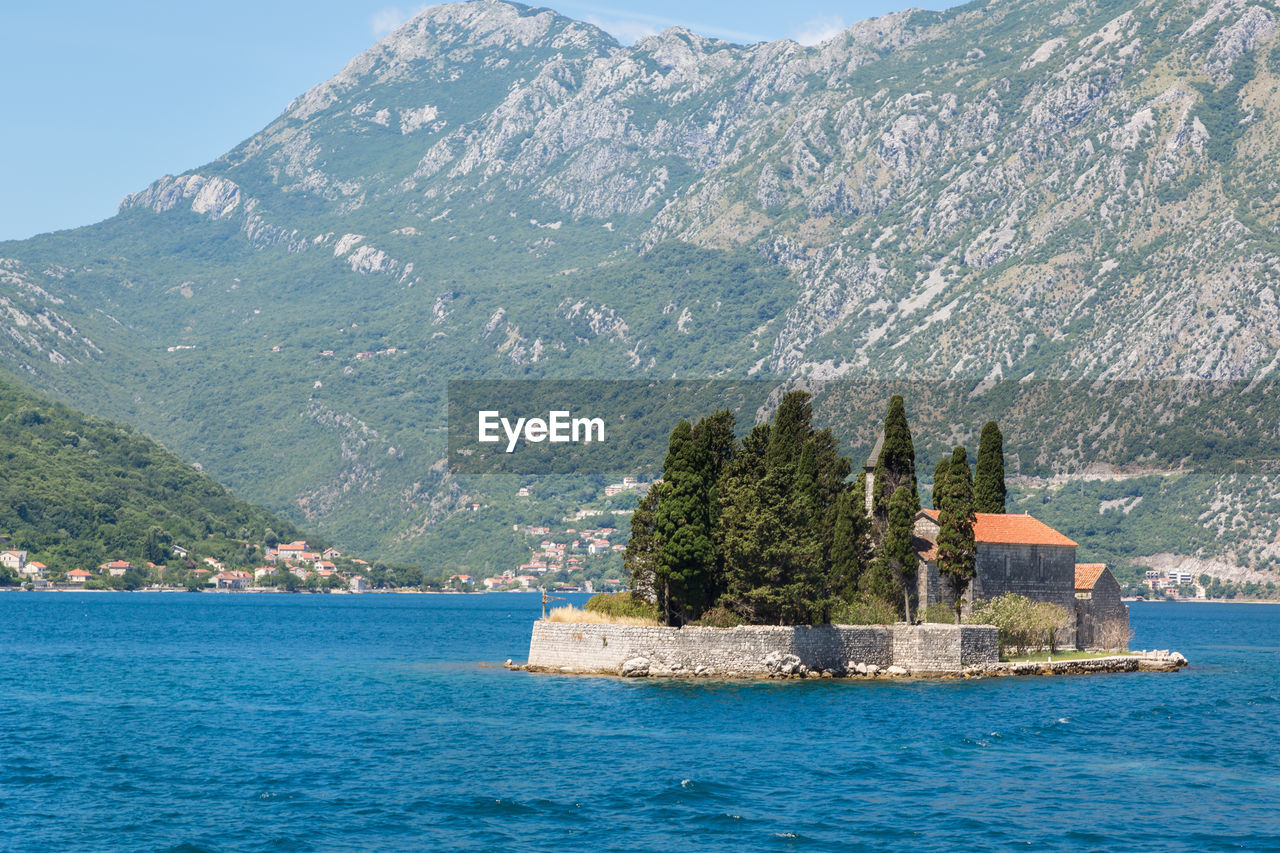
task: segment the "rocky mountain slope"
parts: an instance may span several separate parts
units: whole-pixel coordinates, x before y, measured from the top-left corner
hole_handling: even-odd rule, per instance
[[[590,25],[500,0],[480,0],[430,8],[294,102],[276,121],[219,160],[126,197],[117,217],[89,228],[0,245],[0,357],[39,386],[150,431],[243,493],[354,544],[424,557],[467,489],[440,468],[443,382],[452,376],[535,377],[757,376],[768,379],[1263,378],[1280,363],[1278,188],[1272,141],[1280,128],[1280,73],[1275,4],[1266,0],[1005,0],[869,20],[812,49],[785,41],[738,47],[675,28],[627,47]],[[1250,521],[1249,553],[1263,553],[1278,531]]]

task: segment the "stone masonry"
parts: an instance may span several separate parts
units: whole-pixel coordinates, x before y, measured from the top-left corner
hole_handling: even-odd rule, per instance
[[[759,677],[827,674],[836,676],[901,668],[900,674],[953,674],[998,662],[996,628],[989,626],[920,625],[870,626],[746,626],[734,628],[660,627],[565,623],[539,621],[534,623],[527,669],[539,671],[641,675],[672,677]]]

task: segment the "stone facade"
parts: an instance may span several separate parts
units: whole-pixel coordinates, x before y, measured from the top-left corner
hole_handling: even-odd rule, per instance
[[[1128,609],[1121,599],[1121,588],[1111,572],[1103,566],[1097,565],[1098,571],[1088,571],[1088,565],[1076,567],[1075,609],[1077,614],[1077,646],[1082,649],[1115,650],[1127,650],[1130,634]]]
[[[948,673],[991,664],[998,660],[997,632],[985,626],[931,624],[915,625],[897,624],[893,630],[893,660],[895,665],[902,666],[915,674]]]
[[[880,626],[748,626],[726,629],[691,627],[681,628],[563,623],[535,621],[531,638],[528,669],[547,671],[670,676],[763,677],[782,675],[872,673],[895,666],[920,674],[958,673],[968,668],[997,662],[996,629],[990,626],[912,625]]]
[[[1076,647],[1078,643],[1076,624],[1077,603],[1075,585],[1076,545],[1052,530],[1062,543],[977,541],[975,576],[966,593],[962,611],[967,615],[974,601],[994,598],[1007,593],[1018,594],[1035,601],[1049,602],[1063,608],[1071,622],[1059,635],[1058,641],[1061,646]],[[940,576],[934,551],[921,548],[917,582],[917,595],[921,610],[938,601],[950,605],[955,600],[949,587]],[[936,543],[939,530],[937,521],[925,510],[917,516],[913,533],[925,545]]]

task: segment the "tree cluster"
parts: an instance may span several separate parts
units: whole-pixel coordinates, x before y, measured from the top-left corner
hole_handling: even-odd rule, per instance
[[[848,481],[852,463],[838,452],[838,443],[830,430],[814,430],[809,394],[798,390],[784,395],[771,422],[757,425],[739,441],[735,436],[733,415],[725,410],[692,424],[683,420],[672,432],[662,483],[649,491],[632,518],[632,534],[625,556],[634,592],[655,602],[667,624],[683,624],[700,619],[712,609],[729,611],[745,622],[756,624],[799,624],[827,622],[835,605],[854,596],[870,561],[869,526],[859,495]]]
[[[902,396],[891,397],[868,498],[864,475],[850,483],[851,462],[838,452],[838,443],[830,429],[815,430],[809,394],[795,390],[783,396],[771,421],[757,425],[739,441],[732,413],[724,410],[694,423],[680,421],[670,436],[663,477],[637,506],[624,559],[634,596],[654,603],[666,624],[734,620],[755,624],[816,624],[858,613],[894,613],[910,622],[915,604],[919,560],[913,526],[920,508],[914,446]],[[957,447],[935,471],[934,505],[941,511],[937,561],[959,604],[975,572],[975,486],[964,447]],[[978,468],[986,507],[1004,506],[1002,441],[994,422],[984,428]]]

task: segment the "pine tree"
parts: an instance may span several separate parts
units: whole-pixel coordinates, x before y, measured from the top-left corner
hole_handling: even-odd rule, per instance
[[[655,586],[659,606],[668,624],[680,624],[698,618],[706,607],[707,575],[715,559],[709,513],[709,486],[704,479],[705,465],[692,434],[692,425],[683,419],[672,432],[664,470],[665,490],[656,512],[656,531],[661,540],[655,575]]]
[[[939,514],[939,531],[937,548],[939,573],[946,580],[952,591],[957,625],[963,605],[963,597],[976,572],[976,547],[974,532],[973,487],[965,448],[956,446],[948,468],[944,498]]]
[[[997,513],[1006,513],[1006,491],[1003,446],[1003,436],[996,422],[988,421],[981,431],[974,483],[974,507],[976,512]]]
[[[945,491],[945,481],[951,458],[949,455],[944,455],[938,463],[935,469],[932,492],[932,499],[933,507],[936,511],[941,509],[942,498]]]
[[[889,504],[892,494],[901,486],[908,486],[916,510],[920,509],[915,467],[915,456],[912,438],[905,411],[902,395],[893,395],[890,401],[884,424],[882,448],[874,470],[873,493],[873,514],[878,529],[882,534],[888,522]]]
[[[894,586],[904,605],[902,612],[906,621],[911,622],[911,603],[917,574],[918,562],[912,543],[914,519],[917,509],[909,487],[902,485],[895,491],[890,501],[889,519],[878,560],[881,573],[892,578]]]

